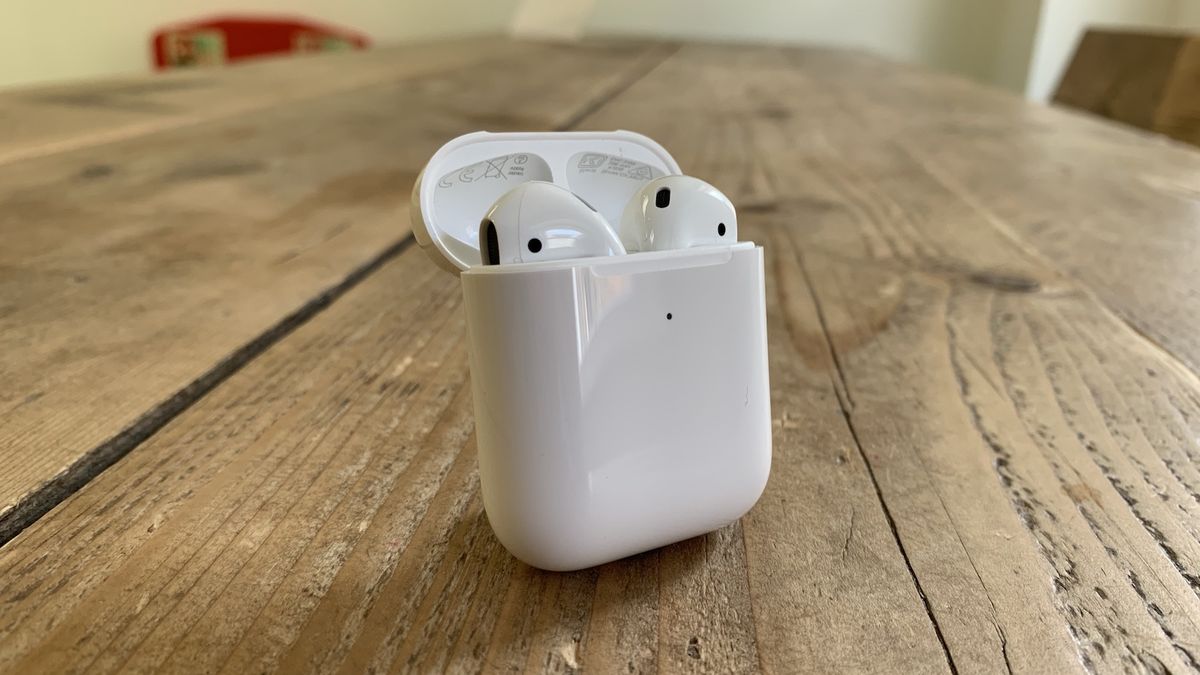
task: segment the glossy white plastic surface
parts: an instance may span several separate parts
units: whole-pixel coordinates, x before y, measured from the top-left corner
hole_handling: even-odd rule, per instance
[[[674,160],[652,140],[626,131],[559,134],[473,134],[453,140],[435,155],[414,188],[412,218],[418,241],[438,264],[461,274],[468,333],[481,487],[487,516],[499,540],[520,560],[547,570],[578,570],[708,532],[739,519],[758,500],[767,480],[772,455],[762,250],[749,242],[622,255],[481,266],[479,222],[497,196],[548,172],[556,184],[573,189],[615,224],[629,198],[657,174],[678,174]],[[492,174],[484,181],[473,180],[480,170]]]
[[[619,226],[619,235],[625,247],[631,252],[642,251],[682,249],[698,246],[727,245],[737,241],[737,222],[735,209],[729,199],[712,185],[694,177],[673,175],[661,177],[649,182],[636,193],[624,210]]]
[[[761,250],[748,243],[737,247],[583,260],[569,266],[545,264],[483,268],[463,273],[482,491],[487,514],[498,537],[512,553],[529,564],[552,571],[584,568],[710,531],[738,519],[756,502],[768,479],[771,446]]]
[[[626,251],[620,242],[613,227],[592,206],[570,191],[553,183],[535,181],[521,184],[502,196],[485,215],[480,225],[479,241],[483,250],[481,257],[482,264],[508,264],[600,256],[624,255]]]
[[[504,133],[475,132],[453,139],[435,153],[414,185],[410,218],[416,240],[436,264],[455,272],[480,264],[478,233],[482,216],[502,195],[526,181],[549,181],[571,190],[596,208],[615,229],[626,205],[636,191],[654,177],[681,172],[671,155],[652,139],[630,131],[604,132],[538,132]]]

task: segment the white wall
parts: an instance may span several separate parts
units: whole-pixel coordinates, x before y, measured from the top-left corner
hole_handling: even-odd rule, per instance
[[[766,40],[847,46],[868,49],[896,59],[923,64],[1020,89],[1027,54],[1011,47],[1033,31],[1026,18],[1037,14],[1019,9],[1042,0],[653,0],[279,0],[253,0],[224,4],[193,0],[0,0],[0,86],[97,77],[148,70],[150,61],[149,36],[157,27],[223,13],[253,14],[258,12],[306,16],[366,32],[377,45],[456,34],[502,32],[507,26],[523,36],[571,38],[584,33],[656,36],[749,41]]]
[[[513,37],[535,39],[573,40],[582,37],[584,26],[593,9],[594,0],[522,0],[516,9],[510,25],[510,31]]]
[[[991,72],[979,79],[1020,93],[1025,93],[1030,70],[1034,46],[1039,24],[1043,0],[1009,0],[1006,5],[1004,14],[998,27],[999,35],[993,56]]]
[[[1015,41],[1004,33],[1009,29],[1031,33],[1039,0],[736,0],[596,0],[594,11],[584,26],[586,34],[656,36],[723,40],[768,41],[852,47],[866,49],[897,60],[922,64],[991,81],[997,72],[1005,73],[1005,80],[1022,79],[1007,74],[1024,71],[1019,54],[1016,65],[996,61],[1015,58],[1008,46]]]
[[[240,0],[226,4],[194,0],[0,0],[0,87],[24,83],[68,80],[147,71],[151,65],[150,36],[155,30],[167,24],[222,14],[271,14],[303,17],[339,25],[367,34],[376,45],[459,34],[503,32],[519,0],[263,0]]]
[[[1090,26],[1114,26],[1155,30],[1200,29],[1200,0],[655,0],[595,0],[595,9],[584,25],[586,33],[750,41],[763,40],[863,48],[890,58],[957,73],[1023,93],[1036,100],[1046,100],[1053,94],[1083,32]]]
[[[1179,28],[1191,31],[1195,31],[1200,30],[1200,0],[1178,0],[1178,7],[1176,11],[1176,22]]]
[[[150,62],[149,34],[163,25],[227,13],[267,13],[305,16],[365,32],[377,45],[462,34],[503,32],[507,27],[522,36],[571,38],[583,35],[661,36],[698,39],[789,42],[863,48],[890,58],[963,74],[1044,100],[1052,94],[1084,28],[1095,24],[1200,30],[1200,0],[248,0],[226,5],[199,0],[0,0],[0,87],[23,83],[81,79],[148,70]]]

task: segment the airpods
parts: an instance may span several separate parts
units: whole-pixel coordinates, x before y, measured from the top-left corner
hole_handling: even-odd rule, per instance
[[[623,255],[625,250],[612,227],[592,206],[567,189],[549,182],[533,181],[517,186],[498,199],[482,220],[479,233],[480,248],[483,265],[492,265],[600,256]]]
[[[713,186],[699,179],[681,175],[659,177],[647,183],[633,198],[625,208],[619,230],[622,243],[629,251],[642,251],[680,249],[706,245],[729,244],[737,241],[737,226],[735,209],[729,199]]]
[[[461,286],[462,347],[468,355],[479,495],[495,539],[522,562],[550,571],[578,570],[698,536],[737,521],[755,506],[769,479],[774,421],[769,383],[764,250],[750,241],[737,241],[736,215],[730,201],[704,182],[682,176],[678,162],[655,140],[629,131],[470,133],[445,142],[418,176],[409,210],[415,242]]]
[[[658,251],[737,242],[736,212],[728,198],[708,183],[690,176],[672,175],[650,180],[635,194],[624,210],[618,233],[596,209],[570,190],[551,182],[533,181],[520,184],[499,198],[481,221],[479,232],[479,245],[483,265],[492,265],[601,256],[623,255],[627,251]]]

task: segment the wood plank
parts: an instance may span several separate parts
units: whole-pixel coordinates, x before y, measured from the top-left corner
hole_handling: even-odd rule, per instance
[[[768,317],[775,449],[770,484],[757,506],[743,521],[749,583],[754,604],[758,650],[763,670],[779,672],[828,672],[838,670],[896,672],[933,672],[948,666],[942,638],[922,602],[924,590],[914,583],[906,556],[895,540],[892,516],[881,503],[870,471],[841,411],[832,373],[834,362],[804,275],[787,251],[768,245]],[[686,171],[720,186],[739,207],[739,224],[746,238],[754,239],[787,211],[782,205],[805,199],[805,186],[779,174],[777,161],[789,151],[786,139],[761,139],[761,119],[769,122],[796,114],[797,102],[814,94],[803,86],[803,73],[780,61],[777,50],[688,46],[587,121],[602,128],[622,119],[639,119],[638,129],[664,143]],[[789,92],[787,99],[777,97],[781,85]]]
[[[746,577],[742,526],[592,570],[570,574],[539,573],[509,557],[489,531],[478,494],[458,280],[433,267],[414,246],[257,359],[0,551],[0,669],[29,672],[138,670],[240,672],[251,670],[311,671],[524,669],[570,670],[591,663],[601,667],[748,672],[758,670],[756,611]],[[801,387],[775,403],[783,416],[777,458],[790,480],[772,485],[773,510],[800,516],[821,509],[825,499],[845,499],[836,486],[864,482],[863,467],[853,454],[823,458],[846,477],[830,486],[793,494],[815,439],[850,453],[831,395]],[[846,541],[846,521],[823,523],[820,537],[797,536],[820,585],[796,612],[818,626],[830,593],[854,588],[846,571],[881,563],[871,544],[886,536],[886,523],[868,504],[856,518],[852,543]],[[838,606],[877,631],[896,620],[868,603],[857,610]],[[773,371],[786,380],[797,355],[785,347],[773,352]],[[823,654],[819,641],[797,630],[798,653]],[[905,651],[888,662],[913,663],[920,651]],[[783,330],[772,293],[772,330]],[[933,659],[942,658],[927,624]],[[880,584],[872,594],[899,597]],[[770,629],[781,638],[788,625],[776,624]],[[908,604],[920,607],[910,585]]]
[[[137,137],[170,129],[238,115],[248,115],[265,108],[302,102],[336,93],[347,94],[359,88],[461,67],[493,58],[495,37],[478,36],[467,39],[412,44],[369,51],[270,58],[220,69],[177,70],[149,76],[142,75],[118,77],[95,81],[9,89],[0,94],[0,164]]]
[[[0,339],[0,542],[98,472],[261,349],[316,310],[378,261],[389,256],[407,231],[407,190],[424,162],[443,140],[474,129],[553,128],[566,124],[666,55],[657,47],[632,44],[575,48],[503,42],[490,44],[487,62],[473,68],[390,82],[346,96],[332,96],[129,140],[0,166]]]
[[[900,535],[912,552],[918,575],[950,577],[927,587],[957,664],[975,663],[954,627],[965,612],[990,614],[1007,667],[1040,672],[1061,671],[1074,659],[1096,669],[1193,669],[1197,630],[1195,517],[1189,477],[1172,475],[1170,455],[1194,455],[1194,443],[1176,427],[1173,440],[1162,432],[1191,415],[1197,391],[1195,377],[1095,303],[1090,292],[1058,274],[1040,254],[958,188],[955,172],[929,172],[916,154],[930,148],[957,156],[959,169],[977,154],[946,137],[936,146],[904,140],[891,144],[888,129],[822,124],[823,138],[796,151],[806,162],[792,178],[818,191],[849,192],[865,217],[847,217],[836,208],[816,215],[817,227],[788,233],[806,261],[848,392],[852,422],[879,475],[885,500],[899,515]],[[1168,381],[1183,403],[1161,399],[1130,415],[1128,406]],[[987,603],[967,603],[955,586],[984,590]],[[825,231],[838,230],[836,255],[825,256]],[[1090,195],[1100,209],[1121,196],[1111,192]],[[954,580],[946,556],[968,564]],[[937,541],[929,531],[951,532],[958,541]],[[1009,172],[1032,163],[1009,158]],[[1007,198],[1018,202],[1025,194],[1014,189]],[[1122,391],[1108,382],[1119,378],[1127,384]],[[1157,448],[1144,440],[1153,434],[1161,440]],[[843,102],[853,109],[863,97]]]
[[[1063,109],[1035,105],[961,79],[934,75],[864,57],[832,60],[805,73],[824,94],[821,112],[854,120],[853,125],[896,140],[925,167],[979,209],[999,229],[1047,266],[1076,278],[1108,308],[1195,373],[1200,373],[1200,312],[1193,311],[1200,293],[1200,275],[1195,274],[1200,256],[1200,230],[1195,225],[1195,203],[1200,191],[1200,154],[1190,147]],[[803,66],[808,56],[793,53],[787,61]]]
[[[847,220],[865,240],[886,236],[916,244],[922,241],[883,220],[847,218],[837,210],[814,221],[833,220],[841,243],[836,255],[822,255],[822,226],[811,236],[791,236],[805,262],[846,384],[849,416],[879,481],[959,668],[978,667],[1002,655],[1005,667],[1036,672],[1062,672],[1076,659],[1110,669],[1164,662],[1173,670],[1185,667],[1171,648],[1188,646],[1198,635],[1190,617],[1197,610],[1184,573],[1194,561],[1195,542],[1189,531],[1196,522],[1181,494],[1188,484],[1169,479],[1165,465],[1145,443],[1118,441],[1097,411],[1099,395],[1082,386],[1074,363],[1051,360],[1042,351],[1069,348],[1075,361],[1090,359],[1090,379],[1142,376],[1134,367],[1096,367],[1097,356],[1059,335],[1039,335],[1040,343],[1013,340],[1000,322],[1046,320],[1042,314],[1065,304],[1069,316],[1085,317],[1093,338],[1117,334],[1125,340],[1106,340],[1109,354],[1139,348],[1143,367],[1171,371],[1171,365],[1082,295],[1031,264],[1020,265],[1019,250],[995,234],[990,250],[1011,260],[989,264],[973,247],[964,259],[946,250],[951,227],[986,234],[986,222],[962,205],[926,213],[916,224],[927,239],[937,241],[944,251],[929,257],[903,252],[876,238],[876,253],[855,252],[843,244]],[[869,175],[905,176],[904,181],[882,180],[867,193],[880,210],[896,203],[908,214],[935,203],[954,204],[949,191],[899,158],[889,171],[877,165]],[[1178,414],[1172,406],[1149,406],[1143,424],[1150,428]],[[1175,626],[1156,627],[1147,617],[1169,600]],[[1178,571],[1163,551],[1189,551]],[[1145,499],[1154,489],[1175,491],[1176,500]],[[864,153],[855,153],[856,188],[862,186],[860,166]],[[830,152],[813,163],[837,166]],[[1022,301],[1030,293],[1046,293],[1045,301]],[[1074,418],[1069,426],[1058,419],[1060,408]],[[1136,579],[1154,579],[1152,592]],[[1100,452],[1090,438],[1106,439]],[[1139,466],[1143,472],[1110,468]],[[1094,508],[1081,494],[1095,496]],[[869,264],[880,259],[901,264]]]
[[[0,667],[45,673],[76,666],[98,673],[114,668],[331,670],[399,666],[430,670],[514,664],[540,669],[593,663],[748,671],[758,668],[754,632],[767,630],[791,649],[771,656],[815,668],[821,662],[878,666],[823,647],[826,619],[840,617],[838,642],[846,652],[865,631],[886,634],[910,606],[923,618],[915,591],[891,591],[888,574],[905,575],[900,559],[873,548],[890,537],[828,387],[786,344],[772,353],[774,377],[782,382],[815,374],[817,387],[798,386],[773,404],[779,412],[776,478],[750,529],[778,532],[777,514],[796,522],[786,550],[758,554],[787,561],[789,569],[773,571],[780,590],[809,589],[798,604],[783,606],[806,631],[777,616],[755,629],[740,526],[574,576],[539,573],[515,562],[490,535],[478,497],[456,280],[433,269],[418,251],[408,251],[237,375],[0,551],[0,574],[6,581],[0,655],[12,655]],[[832,502],[850,508],[850,517],[812,524],[804,517]],[[920,650],[882,650],[899,666],[919,664]],[[772,334],[786,331],[776,299],[784,292],[772,289]],[[828,604],[830,596],[860,592],[863,601]],[[845,478],[811,475],[813,459]],[[927,623],[929,659],[942,657]],[[396,308],[395,288],[411,288]],[[854,572],[867,570],[867,585]],[[170,461],[188,454],[195,462]]]
[[[836,356],[831,376],[853,431],[953,661],[960,670],[1060,672],[1088,665],[1104,670],[1166,665],[1172,670],[1190,668],[1197,639],[1195,475],[1194,406],[1200,400],[1195,377],[1096,303],[1091,291],[1062,274],[952,180],[974,159],[977,135],[1000,147],[1022,132],[1019,118],[982,117],[978,126],[949,129],[937,138],[938,110],[971,104],[953,81],[932,80],[891,109],[873,97],[902,97],[890,83],[900,69],[869,58],[806,51],[754,52],[709,48],[699,55],[689,49],[630,90],[631,97],[668,81],[704,80],[707,86],[681,93],[643,129],[675,152],[681,164],[723,186],[741,184],[738,203],[754,205],[755,220],[742,231],[766,240],[770,251],[802,269],[819,308],[817,321],[800,315],[795,324],[820,327]],[[997,324],[1009,314],[1044,327],[1079,324],[1074,333],[1041,333],[1018,342]],[[703,105],[720,131],[680,128],[675,117]],[[930,148],[957,158],[956,171],[931,173],[921,153]],[[1009,156],[1008,172],[1021,172],[1033,158]],[[1096,210],[1124,193],[1091,193]],[[934,119],[912,122],[914,98]],[[764,592],[754,598],[777,598],[785,606],[795,596]],[[1166,380],[1170,394],[1143,401]],[[1050,395],[1030,402],[1033,382]],[[741,138],[740,151],[712,138]],[[923,130],[919,144],[897,128]]]

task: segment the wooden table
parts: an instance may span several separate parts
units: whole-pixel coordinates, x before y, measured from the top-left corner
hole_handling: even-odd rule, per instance
[[[3,94],[0,112],[0,542],[0,672],[161,671],[198,673],[531,670],[765,672],[1192,672],[1200,666],[1200,154],[1154,136],[861,54],[800,49],[622,43],[564,45],[474,40]],[[409,187],[424,161],[446,139],[476,129],[632,128],[662,141],[686,170],[723,188],[739,207],[743,236],[766,246],[775,465],[765,495],[737,525],[583,573],[542,573],[517,562],[493,538],[479,500],[458,284],[413,246],[406,215]]]

